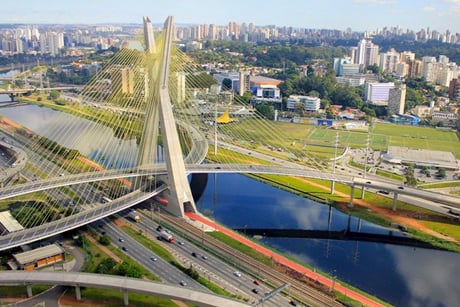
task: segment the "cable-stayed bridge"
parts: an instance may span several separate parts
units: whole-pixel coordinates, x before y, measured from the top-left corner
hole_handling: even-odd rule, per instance
[[[32,181],[1,188],[0,197],[25,229],[0,236],[0,251],[45,238],[78,227],[123,210],[161,193],[167,196],[169,203],[165,210],[182,217],[186,211],[197,212],[186,175],[192,173],[265,173],[316,178],[340,182],[350,185],[376,187],[410,195],[421,194],[410,189],[401,190],[386,183],[363,181],[353,177],[336,174],[328,169],[328,163],[292,146],[284,146],[288,131],[280,131],[255,111],[221,126],[216,125],[217,114],[249,106],[239,97],[217,91],[215,81],[173,44],[174,27],[170,16],[163,30],[155,34],[148,18],[144,18],[144,50],[125,48],[113,56],[104,67],[80,92],[78,101],[62,107],[61,111],[73,114],[75,119],[62,119],[58,113],[46,123],[43,135],[39,136],[25,129],[15,134],[14,139],[23,146],[29,158],[21,174]],[[230,144],[251,148],[256,142],[283,153],[281,166],[272,161],[251,161],[244,153],[218,148],[218,144]],[[201,164],[207,158],[220,164]],[[106,134],[107,130],[115,136],[116,142]],[[427,199],[439,199],[439,196],[427,195]],[[207,102],[198,108],[197,100]],[[250,131],[258,131],[256,140]]]

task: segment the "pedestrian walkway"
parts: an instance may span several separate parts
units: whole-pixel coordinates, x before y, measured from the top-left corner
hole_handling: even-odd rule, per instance
[[[203,216],[187,212],[186,215],[191,219],[198,221],[223,233],[263,254],[284,265],[298,272],[303,274],[311,279],[316,281],[323,285],[341,293],[361,303],[365,306],[369,306],[376,307],[385,305],[380,304],[361,294],[343,286],[335,280],[325,277],[302,266],[261,246],[250,240],[226,228],[219,225]]]

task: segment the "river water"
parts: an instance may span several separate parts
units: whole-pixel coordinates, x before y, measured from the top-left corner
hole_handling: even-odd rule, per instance
[[[460,273],[460,255],[456,253],[378,243],[330,240],[282,238],[261,238],[261,242],[293,256],[316,269],[323,271],[397,306],[457,306],[460,301],[460,284],[457,280]],[[207,186],[197,205],[200,211],[210,216],[220,223],[230,228],[277,228],[284,229],[339,230],[345,229],[350,217],[329,207],[270,186],[238,174],[209,175]],[[50,122],[56,116],[56,111],[34,106],[0,108],[0,115],[6,116],[39,134],[45,135],[49,129],[42,122]],[[388,233],[387,229],[351,217],[350,222],[351,230],[358,230],[358,224],[361,232]],[[87,156],[94,156],[98,145],[90,143],[92,138],[86,138],[86,142],[81,144],[77,149]],[[114,137],[111,128],[104,132],[111,139],[115,147],[120,147],[121,142],[127,142]],[[135,145],[128,142],[125,150],[134,150]],[[82,125],[91,124],[82,118]],[[61,143],[65,144],[65,140],[54,140]],[[0,101],[7,101],[4,97],[0,97]],[[60,125],[65,125],[65,121],[59,121]],[[332,223],[328,223],[330,216]]]

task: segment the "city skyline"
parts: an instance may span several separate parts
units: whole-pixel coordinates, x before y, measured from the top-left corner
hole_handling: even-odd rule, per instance
[[[418,1],[392,0],[352,0],[348,1],[334,0],[325,1],[299,0],[291,0],[286,3],[273,0],[231,1],[199,0],[201,1],[174,0],[163,2],[157,8],[151,1],[145,0],[136,1],[136,5],[130,5],[119,0],[100,0],[96,1],[84,0],[73,2],[54,0],[38,1],[24,0],[3,2],[0,23],[53,24],[71,24],[128,23],[140,24],[144,15],[149,16],[153,23],[162,23],[167,16],[174,16],[176,24],[213,24],[224,25],[231,21],[242,23],[253,23],[259,26],[269,25],[288,26],[299,28],[333,29],[344,30],[350,28],[354,31],[373,31],[378,28],[399,26],[403,30],[408,29],[416,31],[425,28],[442,32],[449,30],[460,34],[460,23],[457,18],[460,11],[460,0],[422,0]]]

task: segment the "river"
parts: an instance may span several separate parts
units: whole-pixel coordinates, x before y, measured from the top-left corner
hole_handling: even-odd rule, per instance
[[[261,242],[293,256],[316,269],[329,273],[350,284],[397,306],[457,306],[460,299],[460,285],[457,281],[457,277],[460,273],[460,254],[450,252],[377,243],[331,240],[280,238],[261,238]],[[331,215],[329,207],[270,186],[238,174],[209,175],[207,187],[197,204],[200,211],[210,216],[220,223],[230,228],[274,228],[287,229],[340,230],[346,227],[350,217],[332,208]],[[49,130],[43,122],[52,122],[57,115],[55,111],[34,106],[11,107],[0,108],[0,114],[8,117],[39,134],[45,135]],[[351,231],[359,228],[361,232],[387,233],[387,229],[352,217],[350,221]],[[89,156],[95,155],[98,144],[91,144],[91,138],[86,138],[77,149]],[[116,138],[110,128],[103,132],[113,139],[113,146],[119,146],[123,141]],[[127,143],[127,150],[134,150],[135,144]],[[81,118],[81,125],[91,124]],[[62,130],[66,122],[59,120]],[[54,140],[64,144],[66,140]],[[327,223],[330,216],[332,223]]]

